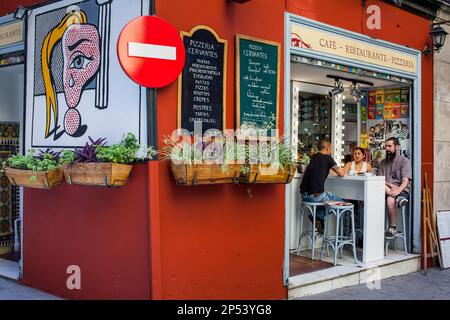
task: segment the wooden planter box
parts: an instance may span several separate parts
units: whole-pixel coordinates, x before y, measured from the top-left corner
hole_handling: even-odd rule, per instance
[[[291,165],[284,169],[280,166],[277,172],[268,174],[263,171],[262,169],[270,170],[270,164],[250,164],[250,172],[246,174],[242,174],[239,181],[246,183],[256,183],[279,184],[287,184],[291,182],[295,174],[296,170],[296,165]]]
[[[211,184],[217,184],[238,183],[239,181],[240,172],[242,165],[238,164],[234,164],[226,165],[226,169],[221,166],[223,165],[215,164],[210,165],[208,164],[176,164],[171,161],[171,170],[174,178],[178,186],[187,186]]]
[[[64,181],[63,172],[60,167],[54,170],[46,171],[42,171],[24,170],[5,167],[5,173],[12,185],[17,186],[33,188],[44,189],[51,189],[62,183]]]
[[[120,187],[125,185],[131,172],[133,165],[110,163],[74,163],[76,164],[65,165],[63,168],[64,175],[67,183],[74,185],[103,186],[108,187]]]

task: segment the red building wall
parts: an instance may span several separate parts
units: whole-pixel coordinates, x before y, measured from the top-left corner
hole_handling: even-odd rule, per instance
[[[128,186],[118,189],[63,186],[49,192],[26,189],[24,201],[24,282],[66,298],[215,299],[286,299],[287,293],[282,284],[282,274],[284,239],[284,186],[252,186],[251,191],[245,186],[224,185],[183,188],[176,187],[167,162],[160,161],[136,167]],[[156,14],[169,21],[179,30],[187,31],[199,24],[209,25],[223,38],[228,40],[227,67],[226,128],[235,128],[235,52],[234,38],[237,33],[283,43],[284,39],[284,11],[290,12],[336,26],[421,50],[428,40],[429,24],[427,20],[380,1],[367,1],[381,7],[382,29],[373,31],[364,28],[365,16],[360,0],[321,1],[309,0],[252,0],[244,4],[229,3],[224,0],[156,0]],[[433,116],[432,111],[433,63],[431,58],[422,58],[422,125],[422,154],[423,168],[432,178],[433,162],[432,136]],[[160,145],[164,135],[169,134],[177,127],[177,82],[158,91],[158,137]],[[73,264],[81,266],[82,275],[82,291],[66,289],[66,267]],[[280,119],[283,119],[283,73],[281,71],[280,96]],[[8,1],[24,4],[26,0]]]
[[[23,282],[29,285],[67,299],[150,299],[150,255],[148,232],[148,182],[147,165],[141,164],[134,167],[127,185],[121,188],[111,188],[62,185],[49,191],[25,189],[24,198],[23,243]],[[69,290],[66,284],[68,277],[67,268],[72,265],[78,265],[81,270],[81,290]]]
[[[46,1],[40,0],[4,0],[0,2],[0,16],[1,16],[14,13],[18,5],[26,7],[45,2]]]
[[[50,191],[25,189],[24,197],[23,244],[23,282],[29,285],[64,298],[73,299],[151,299],[150,262],[149,213],[149,186],[148,165],[142,164],[135,167],[126,187],[116,189],[63,185]],[[14,12],[18,5],[26,7],[47,2],[40,0],[8,0],[0,2],[0,16]],[[70,265],[78,265],[81,270],[81,290],[68,290],[66,283],[69,276],[66,272]]]
[[[154,298],[286,298],[286,291],[281,285],[281,274],[284,233],[284,186],[262,186],[252,187],[254,198],[248,198],[244,186],[223,186],[190,188],[182,189],[175,186],[166,163],[159,163],[159,212],[152,211],[151,216],[159,221],[158,231],[161,235],[158,246],[164,251],[159,258],[154,260],[160,273],[156,275],[158,286],[154,289]],[[197,24],[205,24],[215,29],[221,37],[228,40],[227,117],[227,128],[235,128],[234,51],[234,34],[239,33],[283,43],[284,8],[289,12],[380,39],[422,50],[428,39],[429,21],[394,6],[378,1],[368,1],[366,5],[377,4],[381,9],[382,30],[367,30],[365,23],[367,17],[359,0],[326,1],[296,0],[277,1],[253,0],[244,4],[229,4],[220,0],[208,1],[208,6],[201,0],[183,3],[173,0],[157,1],[157,14],[171,22],[180,30],[188,31]],[[422,58],[422,122],[425,129],[422,133],[422,167],[431,177],[433,168],[432,135],[432,114],[433,62],[431,58]],[[158,122],[160,143],[163,135],[168,134],[176,127],[177,85],[173,85],[158,91],[158,103],[159,117]],[[279,111],[282,120],[283,106]]]
[[[160,231],[159,245],[162,254],[152,262],[159,264],[152,269],[160,269],[159,279],[155,279],[160,285],[154,288],[154,299],[223,299],[240,298],[277,299],[286,297],[286,291],[282,284],[282,269],[284,238],[284,186],[251,186],[253,198],[249,197],[246,186],[224,185],[183,188],[176,187],[167,162],[160,162],[158,171],[152,172],[158,176],[159,212],[151,211],[152,219],[160,219],[159,226],[151,225]],[[215,30],[222,39],[228,40],[226,94],[226,128],[235,128],[235,37],[237,33],[283,43],[284,35],[284,1],[270,0],[253,0],[244,4],[235,4],[220,0],[195,0],[189,1],[165,0],[156,2],[156,13],[174,25],[178,30],[189,31],[195,26],[201,24],[209,26]],[[161,144],[163,135],[170,134],[177,126],[177,82],[158,91],[158,135]],[[283,105],[283,81],[280,85],[280,105]],[[279,113],[282,120],[283,110],[282,106]]]

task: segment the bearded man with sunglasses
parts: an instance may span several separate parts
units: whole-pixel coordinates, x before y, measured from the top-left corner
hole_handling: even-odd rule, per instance
[[[405,205],[409,202],[410,183],[412,179],[412,174],[411,161],[400,153],[400,143],[398,139],[392,136],[385,141],[386,154],[386,158],[381,161],[377,175],[380,176],[385,176],[385,184],[386,200],[388,211],[389,226],[385,234],[386,239],[392,239],[397,233],[397,208]]]

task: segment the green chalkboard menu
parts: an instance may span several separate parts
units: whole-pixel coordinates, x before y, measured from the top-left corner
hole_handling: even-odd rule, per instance
[[[227,41],[220,39],[216,33],[209,27],[201,25],[194,27],[189,33],[181,32],[186,53],[185,60],[185,65],[179,78],[178,127],[193,132],[195,123],[201,123],[202,127],[202,133],[209,129],[214,129],[223,130],[225,122],[225,101],[226,93],[225,86]]]
[[[237,127],[242,129],[249,128],[259,128],[263,127],[268,129],[278,127],[279,98],[280,62],[280,44],[264,40],[249,37],[241,35],[236,35],[236,60],[237,66],[236,70],[237,106]]]

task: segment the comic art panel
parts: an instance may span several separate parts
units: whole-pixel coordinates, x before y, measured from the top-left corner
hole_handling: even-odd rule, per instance
[[[116,45],[120,32],[128,22],[136,17],[148,12],[148,1],[136,0],[127,1],[109,0],[91,0],[81,1],[65,0],[34,9],[29,19],[27,55],[27,108],[26,130],[27,147],[47,147],[62,148],[80,146],[88,140],[88,135],[94,138],[106,137],[109,143],[117,143],[126,132],[133,132],[141,142],[145,142],[146,125],[145,90],[130,80],[121,69],[116,52]]]

